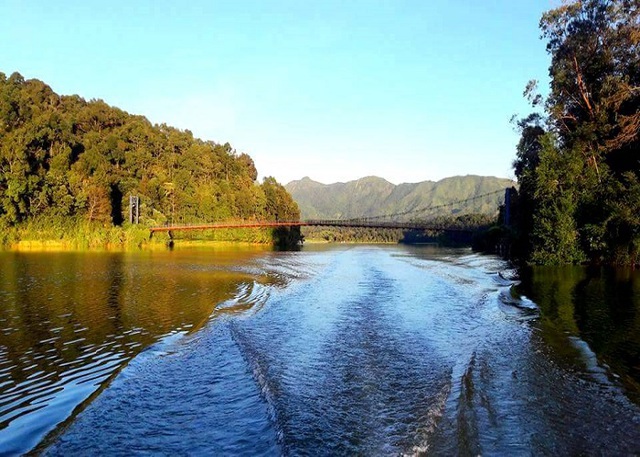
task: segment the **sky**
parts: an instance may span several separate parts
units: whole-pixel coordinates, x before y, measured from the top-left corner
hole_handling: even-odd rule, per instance
[[[57,0],[0,0],[0,72],[40,79],[60,94],[77,94],[87,99],[101,99],[132,114],[142,114],[154,123],[164,123],[191,131],[198,138],[229,144],[254,158],[260,177],[273,176],[282,183],[308,176],[323,183],[342,182],[376,174],[394,183],[442,179],[449,176],[472,174],[514,178],[511,166],[518,137],[509,121],[513,114],[524,115],[531,110],[521,95],[528,80],[539,79],[543,93],[548,84],[549,59],[538,26],[541,14],[559,2],[551,0],[193,0],[186,2],[162,0],[93,1]]]

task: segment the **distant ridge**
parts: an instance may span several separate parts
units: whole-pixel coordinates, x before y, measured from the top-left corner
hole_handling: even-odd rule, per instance
[[[508,179],[486,176],[467,175],[450,177],[437,181],[427,181],[395,185],[380,177],[370,176],[343,183],[323,184],[306,177],[288,183],[285,187],[299,206],[303,218],[350,218],[403,213],[428,207],[439,206],[511,187],[514,183]],[[435,210],[421,211],[403,216],[404,219],[417,218],[427,218],[446,215],[458,215],[474,213],[481,214],[496,214],[504,197],[501,192],[457,205],[442,207]]]

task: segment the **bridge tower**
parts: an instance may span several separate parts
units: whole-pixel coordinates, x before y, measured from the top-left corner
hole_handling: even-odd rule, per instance
[[[130,196],[129,203],[129,222],[132,224],[139,224],[139,196]]]
[[[512,213],[511,209],[512,203],[512,199],[513,195],[518,193],[514,187],[510,187],[505,189],[505,194],[504,205],[505,209],[504,214],[504,225],[508,227],[511,226],[512,220]]]

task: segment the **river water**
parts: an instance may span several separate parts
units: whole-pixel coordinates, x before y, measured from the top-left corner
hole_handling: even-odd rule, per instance
[[[538,269],[523,273],[523,282],[514,291],[514,273],[504,261],[462,250],[399,246],[310,246],[299,252],[274,252],[252,249],[177,249],[173,251],[125,253],[0,253],[0,455],[30,452],[47,455],[479,455],[624,455],[640,453],[640,273],[582,269]]]

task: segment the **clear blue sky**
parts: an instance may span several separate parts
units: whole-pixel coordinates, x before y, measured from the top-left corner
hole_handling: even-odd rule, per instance
[[[510,177],[517,136],[509,123],[510,115],[529,111],[521,95],[527,80],[537,78],[547,85],[548,57],[537,26],[542,13],[558,2],[553,0],[348,0],[208,0],[46,1],[0,0],[0,70],[8,75],[14,71],[47,82],[57,93],[102,99],[129,112],[146,116],[152,121],[191,130],[198,137],[229,143],[253,157],[261,176],[272,175],[283,183],[306,176],[327,183],[377,174],[395,183],[438,179],[453,175],[476,174]]]

